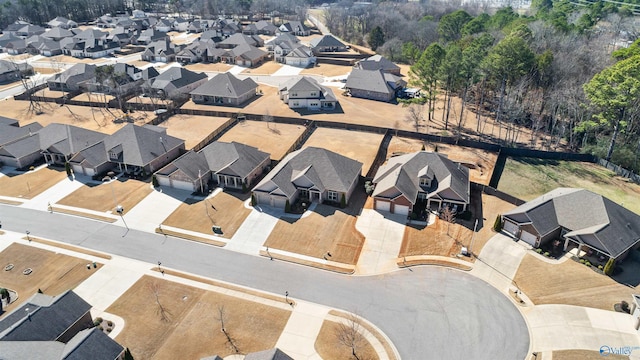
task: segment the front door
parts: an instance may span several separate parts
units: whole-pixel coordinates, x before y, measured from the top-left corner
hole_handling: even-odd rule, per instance
[[[300,189],[299,195],[299,199],[304,200],[308,200],[309,198],[309,193],[308,189]]]

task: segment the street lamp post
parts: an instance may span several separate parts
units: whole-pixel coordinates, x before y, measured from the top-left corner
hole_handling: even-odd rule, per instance
[[[109,182],[111,188],[112,196],[114,200],[114,206],[116,209],[118,208],[117,199],[115,195],[115,191],[112,182],[112,178],[108,176],[106,176],[102,179],[103,183]]]
[[[28,242],[29,241],[30,243],[31,240],[29,236],[30,235],[30,231],[27,230],[26,233]]]

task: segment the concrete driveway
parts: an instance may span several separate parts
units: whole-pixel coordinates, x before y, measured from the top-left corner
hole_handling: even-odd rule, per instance
[[[361,214],[358,218],[356,224],[356,229],[365,236],[365,241],[356,267],[355,274],[360,275],[371,275],[385,273],[398,269],[396,262],[402,243],[404,235],[406,216],[388,213],[384,214],[375,210],[367,209],[363,209]]]
[[[501,233],[497,233],[487,242],[478,256],[471,273],[476,276],[488,282],[500,290],[506,292],[510,287],[513,279],[527,250],[527,248],[519,242],[515,242],[512,238]]]

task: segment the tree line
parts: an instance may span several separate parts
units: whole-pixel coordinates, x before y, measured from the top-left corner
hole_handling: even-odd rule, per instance
[[[461,134],[466,112],[472,108],[478,121],[472,134],[482,137],[485,133],[481,115],[489,114],[502,125],[497,139],[488,139],[513,146],[524,127],[530,130],[530,145],[548,150],[563,148],[590,153],[613,161],[625,167],[640,171],[640,40],[640,23],[626,7],[598,1],[587,7],[576,6],[565,0],[533,0],[532,15],[521,15],[508,6],[490,14],[480,7],[452,7],[451,3],[401,3],[384,1],[372,6],[345,6],[326,9],[324,16],[329,30],[351,43],[368,45],[390,60],[411,65],[410,83],[424,90],[425,119],[432,122],[437,101],[443,107],[444,128],[454,134]],[[462,110],[453,115],[451,97],[462,99]],[[631,46],[625,47],[631,40],[636,40]]]

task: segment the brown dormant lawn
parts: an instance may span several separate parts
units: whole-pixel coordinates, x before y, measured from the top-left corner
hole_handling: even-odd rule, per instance
[[[325,320],[323,323],[315,343],[315,348],[319,356],[324,359],[352,359],[352,348],[343,344],[337,340],[337,334],[340,328],[338,323],[336,322]],[[375,360],[380,358],[373,347],[365,338],[362,341],[356,349],[356,354],[359,359]]]
[[[349,74],[354,67],[349,66],[320,63],[313,67],[302,70],[301,73],[303,75],[310,74],[319,75],[327,77],[331,77],[345,75]]]
[[[270,75],[282,68],[282,64],[278,63],[274,61],[267,61],[254,68],[248,68],[242,71],[241,74],[252,75]]]
[[[552,352],[552,358],[555,360],[601,360],[605,358],[599,351],[593,350],[557,350]],[[621,360],[629,359],[629,356],[610,354],[606,355],[606,359]]]
[[[536,304],[563,304],[590,307],[613,311],[615,304],[623,300],[630,301],[632,294],[637,293],[636,289],[625,286],[606,276],[597,273],[586,266],[570,259],[558,264],[550,264],[539,260],[531,254],[527,254],[520,265],[514,279],[522,291]]]
[[[62,180],[67,176],[65,170],[58,170],[45,167],[37,170],[19,174],[17,173],[8,173],[4,176],[0,178],[0,195],[12,197],[16,197],[30,199],[36,196]]]
[[[122,117],[124,114],[120,111],[116,109],[95,108],[82,106],[65,105],[61,107],[57,104],[40,102],[43,113],[39,115],[29,111],[29,101],[7,100],[2,102],[3,116],[14,118],[20,120],[20,126],[35,122],[39,123],[43,126],[53,123],[59,123],[68,124],[84,128],[109,134],[113,133],[125,125],[126,123],[117,124],[113,123],[113,119]],[[137,125],[142,125],[153,118],[153,114],[141,111],[137,111],[131,115]]]
[[[19,298],[16,302],[4,310],[8,311],[18,306],[40,289],[47,295],[58,295],[67,290],[74,288],[98,270],[103,265],[97,264],[99,268],[88,270],[86,266],[89,261],[21,244],[15,243],[0,252],[0,266],[3,270],[7,264],[13,264],[14,268],[9,271],[0,270],[0,282],[1,286],[17,291]],[[31,275],[23,275],[23,270],[31,267],[32,271]]]
[[[234,66],[228,64],[222,63],[197,63],[195,64],[191,64],[184,66],[187,69],[193,71],[197,71],[201,72],[205,71],[210,72],[226,72]]]
[[[459,254],[462,246],[466,246],[470,243],[472,232],[468,229],[458,224],[452,224],[440,219],[436,219],[434,223],[426,227],[413,225],[406,225],[402,246],[399,253],[399,257],[418,255],[435,255],[449,257],[454,257]],[[463,257],[464,260],[470,260]]]
[[[179,228],[206,234],[212,234],[212,226],[216,225],[221,227],[224,238],[231,238],[249,214],[250,210],[244,207],[243,202],[249,198],[249,193],[245,194],[232,192],[225,192],[223,191],[211,198],[204,200],[196,200],[192,198],[188,199],[177,208],[168,218],[164,220],[163,225]]]
[[[304,146],[312,146],[326,149],[363,163],[362,171],[362,175],[366,175],[376,156],[383,138],[382,134],[352,131],[329,128],[317,128],[305,143]]]
[[[219,141],[228,142],[234,141],[255,147],[270,154],[271,159],[278,161],[282,159],[290,148],[305,130],[304,126],[299,125],[272,123],[274,122],[251,121],[245,120],[235,125],[220,138]]]
[[[453,161],[460,162],[467,165],[470,169],[470,180],[477,183],[488,184],[494,169],[497,158],[497,153],[489,152],[484,150],[459,146],[443,144],[438,144],[437,148],[437,152],[445,155]],[[435,151],[435,144],[431,143],[427,143],[420,140],[405,138],[394,136],[389,145],[387,153],[388,157],[395,155],[420,151],[424,145],[426,151]]]
[[[71,99],[74,100],[81,101],[102,102],[106,103],[116,98],[114,96],[101,93],[85,92],[84,92]]]
[[[225,327],[242,354],[273,348],[289,318],[290,311],[261,304],[156,278],[144,276],[113,304],[107,311],[124,318],[126,325],[116,339],[121,344],[131,349],[133,356],[138,359],[196,359],[216,355],[223,357],[234,354],[220,328],[218,308],[223,305],[226,317]]]
[[[270,248],[283,250],[322,259],[329,251],[332,255],[329,260],[347,264],[356,264],[364,242],[364,236],[355,229],[356,215],[360,213],[366,197],[359,184],[350,201],[348,208],[342,209],[327,205],[319,204],[311,214],[301,219],[281,218],[277,223],[264,245]]]
[[[176,114],[159,124],[158,126],[167,128],[167,134],[184,140],[186,149],[190,149],[208,137],[226,123],[230,119],[221,117],[199,116]]]
[[[125,214],[149,194],[153,191],[150,186],[150,182],[123,178],[106,183],[94,184],[96,183],[86,184],[75,191],[58,202],[58,204],[103,212],[111,211],[115,213],[115,204],[123,206]]]

